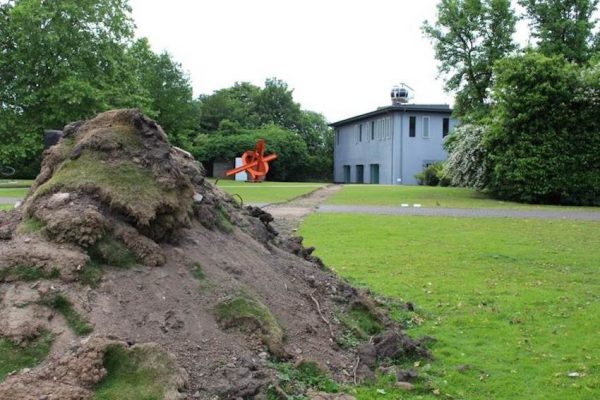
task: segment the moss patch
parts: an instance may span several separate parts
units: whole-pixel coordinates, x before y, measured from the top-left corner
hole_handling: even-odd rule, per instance
[[[201,265],[199,263],[195,263],[192,268],[191,271],[192,276],[196,279],[200,281],[204,281],[206,278],[206,276]]]
[[[40,303],[53,309],[62,314],[66,320],[70,328],[79,336],[87,335],[93,331],[91,324],[78,314],[67,297],[59,293],[59,294],[52,295],[42,299]]]
[[[108,348],[105,354],[103,363],[107,371],[106,377],[94,387],[93,400],[112,400],[117,399],[130,400],[162,400],[165,396],[165,387],[176,369],[174,364],[166,355],[155,348],[145,348],[135,347],[129,350],[121,346],[116,345]]]
[[[26,219],[21,222],[17,228],[17,233],[22,234],[33,233],[41,231],[45,226],[44,222],[35,217],[31,217]]]
[[[7,375],[12,372],[20,369],[33,367],[40,363],[47,357],[53,338],[50,333],[45,333],[25,345],[18,345],[5,338],[0,338],[0,382],[4,380]]]
[[[155,218],[157,210],[164,205],[176,205],[178,201],[178,191],[162,189],[156,182],[150,171],[131,162],[127,161],[116,163],[111,163],[103,159],[103,154],[86,149],[78,159],[64,161],[51,178],[37,189],[34,195],[35,197],[62,190],[91,192],[98,195],[114,209],[134,217],[138,223],[145,225]]]
[[[17,265],[17,266],[9,268],[0,269],[0,282],[7,280],[9,277],[13,280],[20,281],[33,281],[43,279],[56,279],[60,277],[60,272],[56,267],[49,272],[44,271],[43,269],[38,267],[21,265]]]
[[[225,329],[232,328],[237,328],[245,332],[250,332],[259,330],[263,335],[263,341],[271,353],[277,357],[282,355],[283,330],[268,308],[254,296],[245,292],[241,292],[237,296],[230,300],[219,303],[216,307],[215,312],[217,320]]]
[[[372,336],[381,333],[384,327],[378,320],[369,310],[369,309],[360,303],[356,303],[346,312],[340,315],[339,318],[345,328],[343,332],[337,339],[337,343],[344,348],[352,348],[356,347]]]
[[[289,363],[281,363],[271,364],[270,366],[277,371],[277,382],[279,387],[289,399],[306,399],[305,394],[311,388],[321,392],[336,393],[340,390],[339,385],[329,377],[326,371],[313,361],[303,360],[295,366]],[[271,386],[267,393],[267,398],[275,400],[281,397]]]
[[[216,208],[216,216],[217,226],[223,231],[227,233],[231,233],[234,229],[229,216],[225,209],[220,205],[219,204]]]
[[[102,278],[103,272],[101,266],[98,262],[94,260],[90,260],[79,273],[79,282],[84,285],[88,285],[93,288],[97,288]]]
[[[126,268],[137,262],[136,257],[121,241],[117,240],[111,236],[106,235],[87,250],[91,259],[97,264],[106,264],[117,267]]]

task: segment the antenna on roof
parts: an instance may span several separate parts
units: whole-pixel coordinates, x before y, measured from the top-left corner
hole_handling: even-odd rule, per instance
[[[414,97],[414,91],[411,87],[404,83],[397,84],[399,85],[394,85],[391,91],[391,99],[393,105],[398,105],[405,104]]]

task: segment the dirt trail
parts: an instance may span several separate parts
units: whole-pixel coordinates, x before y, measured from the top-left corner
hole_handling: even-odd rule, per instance
[[[342,185],[329,185],[304,195],[300,196],[284,203],[270,204],[263,209],[271,214],[275,219],[272,224],[276,230],[285,236],[292,236],[297,229],[301,221],[309,214],[316,211],[318,207],[330,197],[341,189]]]

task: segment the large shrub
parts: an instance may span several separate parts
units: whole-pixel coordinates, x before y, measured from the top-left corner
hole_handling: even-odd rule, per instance
[[[581,67],[568,62],[561,56],[549,57],[533,52],[505,59],[497,64],[497,81],[493,92],[495,101],[493,122],[485,143],[492,169],[488,186],[497,197],[526,202],[593,205],[600,205],[600,117],[600,64],[593,67]]]
[[[444,173],[444,163],[438,162],[429,165],[423,169],[423,171],[415,175],[419,185],[434,186],[449,186],[451,181],[447,178]]]
[[[449,180],[451,185],[483,189],[487,184],[489,172],[488,164],[486,158],[486,151],[483,145],[483,139],[486,127],[482,125],[466,124],[455,129],[444,141],[444,146],[448,152],[448,158],[444,166],[444,176]]]

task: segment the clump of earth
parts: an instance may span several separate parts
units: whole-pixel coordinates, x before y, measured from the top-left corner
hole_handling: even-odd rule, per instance
[[[161,127],[135,110],[115,110],[66,126],[61,140],[45,152],[41,171],[20,208],[0,216],[0,337],[22,347],[45,335],[53,338],[49,354],[39,365],[12,373],[0,383],[0,399],[89,399],[110,373],[106,358],[115,354],[129,355],[154,373],[164,399],[266,398],[267,393],[283,398],[287,395],[277,380],[276,365],[313,365],[335,382],[351,384],[374,378],[374,371],[383,361],[430,357],[421,342],[408,338],[388,316],[388,306],[339,279],[303,246],[301,238],[280,236],[272,226],[272,216],[259,208],[244,207],[205,179],[204,169],[188,153],[170,145]],[[306,395],[318,398],[331,398],[313,391]]]

